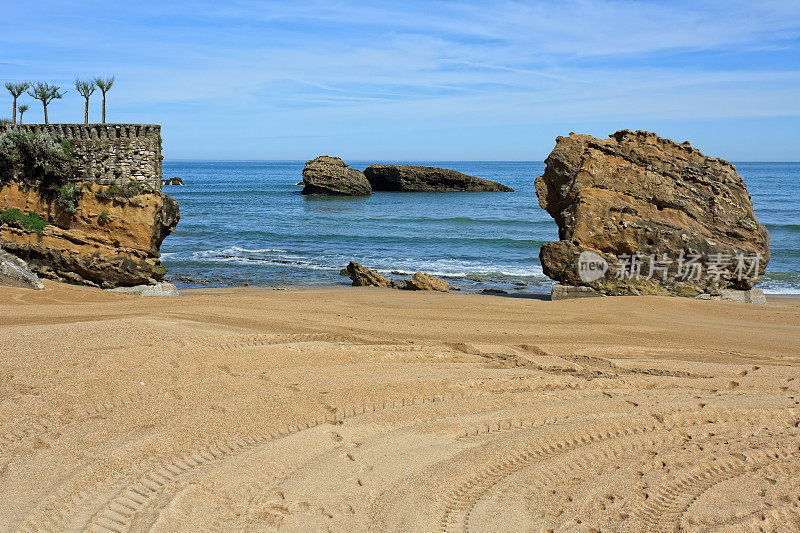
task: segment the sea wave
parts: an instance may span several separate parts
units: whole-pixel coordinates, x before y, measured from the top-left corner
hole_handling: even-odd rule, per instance
[[[250,249],[235,245],[220,249],[214,249],[191,252],[185,256],[185,260],[213,263],[233,263],[245,265],[264,265],[287,268],[297,268],[309,270],[325,270],[339,272],[351,259],[355,259],[380,272],[389,275],[411,275],[416,272],[421,271],[437,276],[456,279],[509,281],[540,280],[546,279],[538,263],[527,266],[488,263],[483,261],[469,260],[441,259],[368,257],[354,258],[339,254],[329,254],[313,257],[278,249]],[[181,261],[179,256],[173,255],[172,260]],[[274,254],[272,255],[254,255],[256,254]]]
[[[288,250],[274,248],[254,249],[250,249],[234,245],[220,251],[219,253],[289,253]]]
[[[765,226],[771,231],[777,230],[800,231],[800,224],[782,224],[766,223]]]

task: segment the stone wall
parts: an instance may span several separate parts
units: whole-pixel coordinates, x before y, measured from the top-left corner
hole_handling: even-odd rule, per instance
[[[149,184],[155,191],[160,191],[162,183],[162,164],[160,126],[149,124],[32,124],[15,125],[0,124],[0,134],[11,128],[21,128],[27,132],[38,133],[46,132],[58,140],[69,140],[75,148],[76,166],[76,179],[93,181],[106,186],[114,180],[120,186],[132,181]]]

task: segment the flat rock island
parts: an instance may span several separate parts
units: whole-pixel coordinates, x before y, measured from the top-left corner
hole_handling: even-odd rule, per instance
[[[465,174],[451,169],[423,166],[374,164],[364,169],[364,174],[372,187],[373,191],[414,192],[454,192],[458,191],[481,192],[511,192],[513,189],[497,182],[492,181]]]

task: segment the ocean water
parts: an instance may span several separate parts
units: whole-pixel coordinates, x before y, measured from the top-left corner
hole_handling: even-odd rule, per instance
[[[542,272],[538,257],[540,244],[557,238],[557,225],[539,205],[534,191],[534,178],[543,172],[543,162],[412,161],[403,163],[446,167],[513,186],[514,193],[377,193],[365,198],[307,197],[300,194],[304,161],[192,161],[164,160],[164,177],[181,176],[187,186],[165,186],[163,190],[180,203],[181,219],[176,232],[165,240],[161,248],[163,264],[169,269],[168,276],[181,287],[241,285],[300,286],[350,284],[338,271],[352,259],[396,278],[419,270],[443,277],[464,290],[499,288],[512,292],[548,292],[552,282]],[[770,230],[772,257],[760,287],[769,293],[800,293],[800,196],[795,192],[800,179],[800,163],[737,163],[750,192],[758,219]],[[348,161],[349,166],[362,170],[372,162]]]

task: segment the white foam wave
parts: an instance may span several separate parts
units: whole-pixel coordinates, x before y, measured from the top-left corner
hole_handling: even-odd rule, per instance
[[[249,249],[233,245],[223,250],[216,252],[222,254],[245,253],[291,253],[287,250],[279,249],[275,248],[253,249]]]

